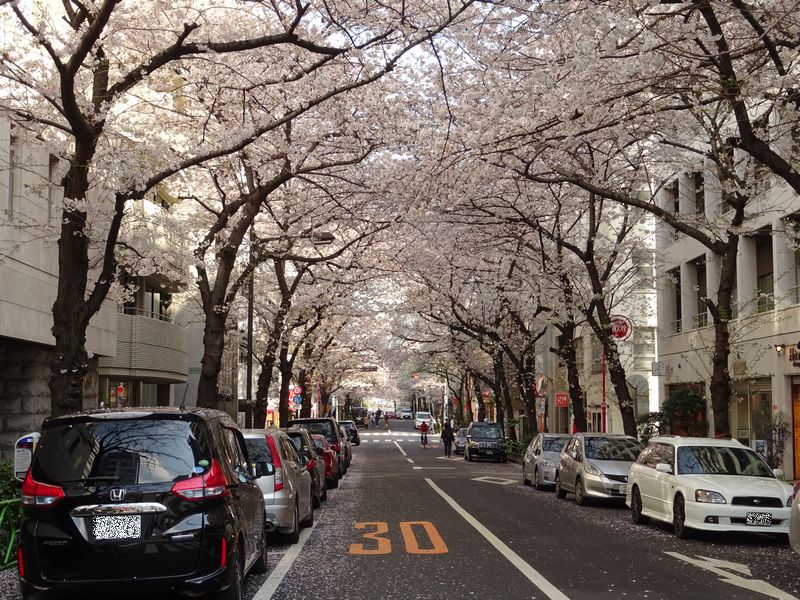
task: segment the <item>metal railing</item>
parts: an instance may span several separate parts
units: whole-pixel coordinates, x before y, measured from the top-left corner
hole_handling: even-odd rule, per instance
[[[682,322],[681,318],[670,322],[670,327],[671,333],[676,334],[681,333],[682,331]]]
[[[708,315],[706,312],[694,315],[693,320],[694,327],[695,329],[699,328],[703,328],[708,326]]]
[[[13,499],[11,500],[0,501],[0,552],[2,552],[0,563],[0,570],[4,570],[17,565],[17,560],[16,551],[21,519],[21,499]]]
[[[757,300],[757,313],[763,313],[771,311],[775,308],[775,300],[774,293],[759,293]]]
[[[119,312],[127,315],[138,316],[142,316],[174,324],[176,324],[173,319],[163,314],[141,308],[129,307],[122,307]]]
[[[792,287],[789,291],[789,298],[793,304],[800,304],[800,285]]]

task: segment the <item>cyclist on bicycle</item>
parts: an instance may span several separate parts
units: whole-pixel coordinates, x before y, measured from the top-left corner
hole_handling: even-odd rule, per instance
[[[427,435],[429,430],[427,422],[423,420],[420,426],[421,442],[422,447],[427,447],[428,439]]]

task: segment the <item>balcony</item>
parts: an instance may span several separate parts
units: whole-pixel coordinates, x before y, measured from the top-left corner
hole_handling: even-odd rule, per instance
[[[678,319],[670,322],[670,329],[669,327],[670,334],[678,334],[682,332],[682,320]]]
[[[693,324],[695,329],[703,328],[708,326],[708,316],[707,312],[702,312],[704,313],[697,314],[693,316]]]
[[[188,348],[189,338],[186,330],[165,317],[148,313],[128,314],[118,313],[117,318],[117,352],[115,357],[100,357],[99,375],[126,379],[135,378],[157,382],[186,382],[188,375]]]

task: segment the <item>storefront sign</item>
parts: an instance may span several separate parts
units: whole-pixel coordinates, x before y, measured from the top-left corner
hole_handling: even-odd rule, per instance
[[[559,392],[555,394],[555,406],[558,408],[569,408],[569,394],[567,393]]]
[[[631,337],[633,330],[633,326],[631,321],[627,317],[619,315],[613,315],[610,317],[611,327],[611,336],[617,341],[625,341]]]

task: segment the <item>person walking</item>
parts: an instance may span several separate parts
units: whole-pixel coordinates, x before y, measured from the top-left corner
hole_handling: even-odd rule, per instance
[[[452,444],[455,438],[454,433],[449,421],[445,422],[441,437],[444,447],[445,457],[450,458],[451,454]]]
[[[428,434],[429,428],[427,422],[423,420],[420,426],[421,444],[423,448],[427,447],[428,439]]]

